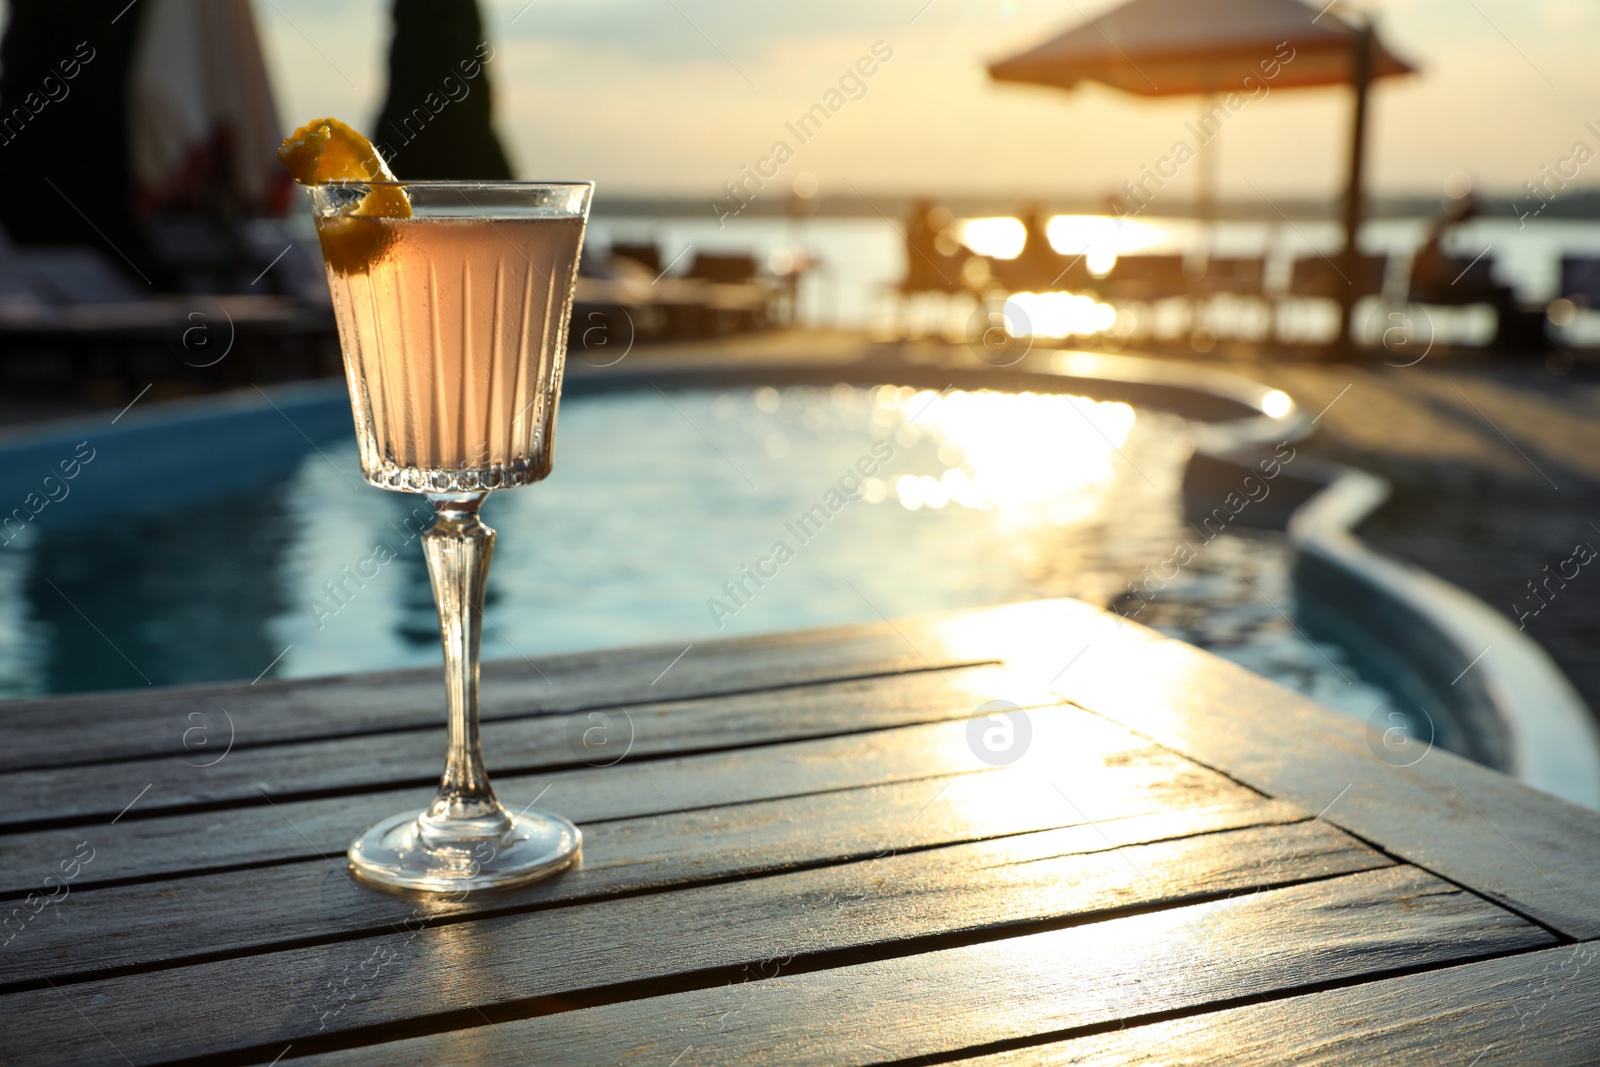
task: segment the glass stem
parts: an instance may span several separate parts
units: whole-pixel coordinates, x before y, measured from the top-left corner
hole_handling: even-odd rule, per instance
[[[440,619],[449,720],[449,750],[437,797],[422,818],[424,830],[446,831],[451,836],[493,836],[510,826],[509,816],[497,800],[482,761],[478,709],[479,659],[485,589],[496,533],[478,519],[478,511],[486,493],[428,496],[436,512],[435,522],[421,535]]]

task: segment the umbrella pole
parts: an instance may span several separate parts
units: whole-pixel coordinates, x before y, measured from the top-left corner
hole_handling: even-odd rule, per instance
[[[1352,85],[1354,100],[1347,183],[1343,207],[1344,246],[1338,261],[1344,284],[1340,290],[1340,324],[1334,353],[1346,359],[1355,356],[1352,329],[1355,305],[1359,295],[1360,255],[1357,240],[1364,213],[1363,195],[1366,133],[1374,35],[1372,26],[1370,21],[1358,29],[1352,40]]]
[[[1199,167],[1196,211],[1198,247],[1192,249],[1185,271],[1186,279],[1188,324],[1192,335],[1200,328],[1204,307],[1204,271],[1193,273],[1198,264],[1205,264],[1208,270],[1216,239],[1217,193],[1217,155],[1221,129],[1199,147]],[[1211,114],[1217,100],[1217,92],[1209,91],[1202,96],[1201,130],[1206,116]]]
[[[1200,146],[1200,153],[1197,198],[1197,217],[1200,223],[1200,243],[1208,259],[1215,235],[1217,197],[1217,175],[1216,142],[1220,136],[1220,130],[1209,141]],[[1217,101],[1217,93],[1210,92],[1202,96],[1202,124],[1206,115],[1210,114]]]

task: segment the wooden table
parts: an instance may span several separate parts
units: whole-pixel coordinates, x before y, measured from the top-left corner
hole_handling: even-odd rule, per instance
[[[1404,768],[1365,727],[1212,657],[1073,602],[1054,601],[831,630],[496,663],[485,669],[486,749],[502,795],[514,809],[536,800],[579,821],[586,836],[582,866],[542,885],[461,899],[395,896],[353,882],[342,849],[367,822],[426,799],[443,751],[439,678],[431,671],[17,701],[0,712],[0,877],[13,915],[0,956],[0,1059],[9,1064],[216,1062],[629,1064],[945,1062],[1570,1064],[1600,1061],[1600,818],[1437,750]]]

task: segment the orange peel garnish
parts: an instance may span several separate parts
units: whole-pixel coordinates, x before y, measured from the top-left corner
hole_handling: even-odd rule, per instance
[[[300,184],[313,185],[335,182],[394,182],[396,177],[368,139],[346,123],[327,116],[304,124],[283,141],[277,155]],[[348,213],[315,219],[326,263],[339,274],[365,269],[384,255],[393,240],[392,228],[360,220],[411,217],[411,204],[402,187],[378,185],[370,189],[357,206]]]

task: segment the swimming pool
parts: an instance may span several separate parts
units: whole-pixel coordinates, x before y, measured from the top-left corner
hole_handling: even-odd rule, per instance
[[[556,473],[541,486],[493,496],[484,517],[501,532],[489,586],[484,656],[531,659],[558,651],[656,641],[681,641],[859,621],[1036,597],[1072,596],[1107,605],[1180,540],[1196,540],[1181,516],[1180,487],[1193,424],[1165,412],[1066,395],[837,385],[626,391],[570,396],[563,402]],[[247,490],[189,492],[180,504],[140,492],[113,502],[88,478],[0,551],[0,695],[12,696],[272,676],[293,677],[438,663],[437,623],[416,533],[428,518],[422,499],[373,489],[361,482],[353,438],[280,411],[277,436],[250,454]],[[1280,535],[1239,530],[1216,536],[1164,591],[1143,620],[1362,717],[1386,699],[1337,645],[1310,642],[1294,627],[1289,548]],[[211,483],[226,485],[230,468],[199,440],[188,449]]]

